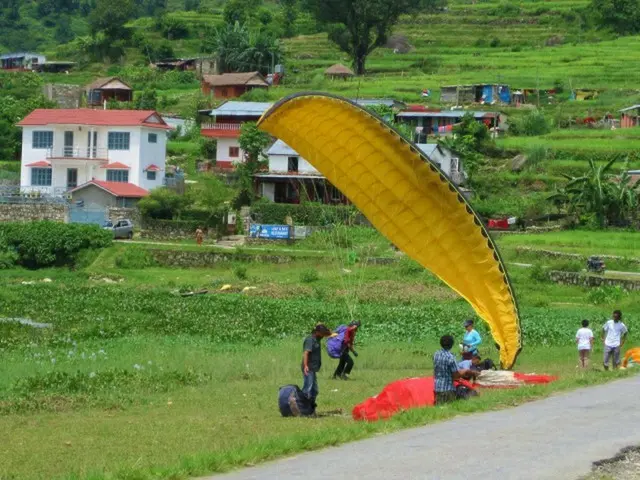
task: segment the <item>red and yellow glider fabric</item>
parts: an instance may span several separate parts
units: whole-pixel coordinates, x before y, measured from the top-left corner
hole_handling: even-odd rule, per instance
[[[260,118],[259,127],[288,144],[317,169],[357,207],[381,233],[409,256],[436,275],[469,302],[478,315],[486,322],[499,349],[502,368],[512,368],[521,347],[521,334],[517,306],[503,262],[481,221],[456,187],[419,149],[373,114],[345,99],[324,94],[296,94],[278,102]]]
[[[622,363],[623,367],[627,368],[630,362],[640,366],[640,347],[636,347],[628,350],[625,354]]]

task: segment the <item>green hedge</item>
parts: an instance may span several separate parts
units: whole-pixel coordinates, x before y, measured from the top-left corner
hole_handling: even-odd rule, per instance
[[[0,223],[0,251],[9,251],[17,253],[17,263],[29,268],[39,268],[53,266],[73,265],[79,253],[84,250],[104,248],[111,245],[113,233],[96,225],[70,224],[42,221],[43,222],[20,223]]]
[[[323,226],[337,224],[345,224],[350,225],[356,222],[358,215],[358,210],[352,206],[337,206],[325,205],[311,202],[299,204],[284,204],[268,202],[257,202],[252,206],[251,211],[257,222],[268,224],[284,224],[287,216],[291,216],[294,224],[312,226]]]

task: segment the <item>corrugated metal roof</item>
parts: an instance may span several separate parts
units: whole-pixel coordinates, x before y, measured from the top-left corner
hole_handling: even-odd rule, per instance
[[[230,73],[226,73],[218,75],[203,75],[203,82],[213,87],[236,86],[250,85],[253,86],[262,86],[267,87],[269,86],[265,79],[259,72],[255,71],[256,72]]]
[[[404,102],[399,101],[392,99],[388,99],[384,98],[382,99],[352,99],[353,102],[359,105],[364,106],[369,106],[382,105],[386,106],[391,107],[398,105],[404,105]]]
[[[170,129],[157,112],[150,110],[104,110],[82,109],[36,109],[24,118],[17,126],[27,126],[54,125],[58,124],[65,125],[121,126],[142,126],[153,128]]]
[[[140,198],[148,195],[148,191],[131,183],[106,181],[100,181],[94,179],[71,190],[71,193],[75,192],[93,185],[104,190],[113,195],[118,197],[135,198]]]
[[[637,109],[640,109],[640,104],[636,104],[638,105],[635,105],[619,110],[620,112],[624,112]]]
[[[273,105],[272,103],[262,102],[252,102],[232,101],[228,101],[218,107],[218,108],[211,110],[210,115],[213,116],[260,116]]]
[[[4,54],[0,55],[0,59],[20,58],[29,56],[30,57],[46,58],[45,57],[45,56],[41,54],[30,52],[11,52],[13,53]]]
[[[274,155],[295,156],[299,156],[299,154],[284,142],[282,140],[278,140],[267,150],[267,155]]]
[[[396,115],[399,117],[420,117],[443,118],[462,118],[465,114],[469,113],[473,114],[475,118],[483,118],[487,117],[491,118],[499,115],[499,112],[478,112],[464,111],[452,111],[430,112],[419,112],[415,111],[401,112]]]

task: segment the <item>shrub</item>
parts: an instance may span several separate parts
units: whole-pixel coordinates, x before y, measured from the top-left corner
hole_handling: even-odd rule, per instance
[[[497,48],[501,43],[499,38],[495,37],[490,41],[489,46],[492,48]]]
[[[399,263],[399,267],[400,271],[403,275],[412,275],[420,273],[426,270],[419,264],[419,263],[407,256],[403,256]]]
[[[549,278],[547,273],[542,265],[536,264],[530,268],[529,272],[529,276],[533,281],[540,282],[548,282]]]
[[[300,204],[281,204],[270,202],[267,200],[261,200],[252,204],[252,212],[258,222],[268,224],[283,224],[287,216],[290,216],[295,224],[311,226],[323,226],[339,224],[344,224],[348,225],[353,223],[358,210],[351,206],[333,206],[318,204],[320,203],[307,202]]]
[[[529,148],[526,153],[527,161],[527,166],[534,167],[545,161],[548,157],[550,152],[550,148],[540,144],[538,145],[534,145]]]
[[[528,136],[532,136],[543,135],[551,131],[551,125],[542,111],[536,109],[528,112],[520,119],[512,124],[510,130],[513,133],[517,135]]]
[[[13,267],[17,264],[19,257],[17,253],[11,249],[7,248],[0,251],[0,270],[4,269],[8,269]]]
[[[240,280],[245,280],[248,278],[247,267],[243,265],[236,265],[233,270],[236,277]]]
[[[596,305],[607,304],[612,304],[620,301],[624,296],[628,295],[628,292],[623,288],[619,286],[606,286],[602,287],[599,287],[590,291],[588,295],[588,301]]]
[[[142,269],[156,265],[156,262],[147,250],[139,248],[127,248],[120,251],[115,258],[115,264],[118,268],[127,269]]]
[[[51,266],[73,265],[79,253],[85,249],[101,249],[112,244],[112,233],[103,229],[99,225],[70,224],[42,221],[43,222],[19,223],[5,223],[0,225],[0,244],[4,244],[18,255],[17,263],[29,268],[39,268]]]
[[[319,275],[317,271],[313,269],[304,269],[300,274],[300,281],[303,283],[311,283],[315,282],[319,280]]]

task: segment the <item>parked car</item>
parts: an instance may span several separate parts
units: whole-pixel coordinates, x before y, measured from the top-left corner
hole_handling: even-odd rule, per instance
[[[103,225],[104,229],[113,231],[113,235],[115,239],[133,239],[133,224],[130,220],[126,219],[122,219],[114,223],[110,221],[106,221]]]

